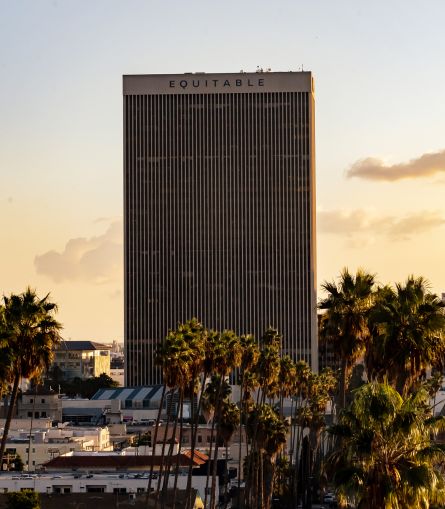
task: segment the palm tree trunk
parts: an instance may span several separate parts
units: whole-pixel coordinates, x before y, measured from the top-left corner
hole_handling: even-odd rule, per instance
[[[275,462],[275,458],[268,455],[266,455],[267,462],[264,468],[263,466],[264,474],[264,499],[263,505],[265,509],[269,509],[271,506],[271,502],[273,494],[274,486],[273,479],[274,481]]]
[[[0,468],[2,468],[3,460],[6,444],[11,422],[16,401],[18,392],[19,383],[21,378],[19,374],[16,374],[15,376],[9,404],[8,411],[2,438],[0,448]]]
[[[229,480],[228,459],[228,441],[226,441],[225,444],[225,460],[224,481],[224,508],[227,508],[228,502],[228,490]]]
[[[242,369],[242,373],[240,389],[240,395],[239,402],[240,412],[239,435],[239,439],[238,446],[239,444],[238,459],[238,479],[237,502],[237,507],[240,508],[240,490],[241,486],[242,450],[241,452],[242,444],[243,420],[243,411],[244,407],[243,403],[244,381],[244,369]],[[247,442],[247,435],[246,437],[246,444]]]
[[[201,385],[201,392],[199,397],[198,404],[195,415],[192,411],[192,425],[191,434],[192,438],[191,445],[191,456],[188,474],[186,492],[186,504],[185,509],[191,509],[192,499],[191,495],[192,493],[192,476],[196,443],[199,425],[199,417],[201,409],[204,390],[205,388],[205,383],[208,375],[205,372],[203,376],[203,381]],[[193,383],[192,381],[191,386],[192,402],[194,398]],[[192,407],[193,409],[193,402]]]
[[[258,496],[258,500],[257,505],[258,509],[262,509],[263,508],[264,496],[264,466],[263,453],[261,449],[259,452],[259,477]]]
[[[212,426],[210,436],[210,442],[209,453],[208,457],[209,457],[207,468],[206,484],[205,488],[205,492],[204,507],[207,508],[207,503],[209,484],[211,459],[213,450],[213,444],[214,430],[215,422],[213,418],[212,422]]]
[[[154,462],[155,452],[156,446],[161,415],[167,388],[165,383],[163,387],[160,404],[155,425],[155,429],[154,436],[152,440],[152,455],[150,469],[148,485],[147,490],[146,504],[148,507],[148,501],[150,497],[151,491],[152,480],[154,469]]]
[[[158,507],[159,494],[161,489],[163,476],[165,455],[165,450],[167,439],[168,431],[170,423],[171,417],[171,413],[173,404],[173,400],[175,392],[174,387],[171,391],[170,398],[167,409],[167,414],[166,425],[164,433],[161,453],[160,464],[158,475],[158,479],[155,497],[155,502],[154,504],[155,508]]]
[[[294,495],[296,500],[298,496],[298,489],[300,469],[300,448],[302,452],[303,434],[304,430],[302,425],[297,427],[296,434],[295,457],[295,462],[294,485]],[[305,406],[308,404],[306,399]],[[296,410],[296,416],[297,414],[297,408]],[[301,408],[301,404],[299,408]],[[302,453],[301,456],[302,458]]]
[[[31,462],[31,457],[32,439],[33,421],[35,410],[35,406],[37,394],[37,386],[36,384],[35,390],[35,394],[33,400],[33,404],[30,423],[30,431],[29,435],[28,452],[27,460],[28,468],[28,472],[30,472]]]
[[[213,509],[215,508],[216,498],[216,488],[217,466],[218,457],[219,443],[219,435],[217,430],[215,439],[214,458],[212,468],[212,482],[211,489],[210,508]],[[215,412],[215,417],[217,416],[219,421],[220,415],[220,404]],[[217,400],[219,402],[219,394]]]
[[[162,491],[161,508],[165,508],[165,504],[168,486],[169,479],[171,468],[173,461],[173,453],[176,441],[176,433],[179,416],[177,410],[176,416],[173,427],[172,435],[170,439],[170,443],[168,451],[166,467],[164,471],[164,475]]]
[[[341,374],[339,392],[339,410],[343,410],[345,408],[346,404],[346,394],[347,376],[347,372],[348,364],[347,360],[343,355],[341,362]]]
[[[178,452],[176,462],[175,474],[173,492],[173,497],[172,508],[175,509],[176,505],[177,485],[180,465],[181,452],[181,448],[183,440],[183,412],[184,392],[184,388],[181,388],[180,395],[180,424],[179,445]]]
[[[215,408],[212,423],[210,442],[209,460],[211,459],[213,444],[215,433],[215,424],[219,417],[219,404],[217,404]],[[212,482],[211,491],[210,506],[212,509],[212,501],[214,494],[214,486],[216,475],[216,466],[214,461],[212,468]],[[207,507],[207,493],[209,485],[210,465],[207,470],[206,489],[204,506]],[[221,376],[219,383],[217,392],[216,401],[219,402],[223,381],[223,377]],[[217,435],[215,438],[215,450],[217,455],[218,450],[217,443]]]

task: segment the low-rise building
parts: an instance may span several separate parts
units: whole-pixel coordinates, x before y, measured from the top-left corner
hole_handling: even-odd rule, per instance
[[[146,455],[128,454],[124,451],[120,452],[82,452],[72,451],[54,458],[45,463],[44,467],[47,472],[74,472],[83,473],[128,472],[145,472],[150,470],[152,466],[154,471],[158,472],[162,465],[166,465],[170,461],[173,469],[177,465],[181,473],[187,472],[191,461],[191,455],[190,451],[182,451],[169,457],[158,455]],[[193,467],[198,468],[207,462],[209,458],[204,454],[195,450],[193,460]]]
[[[75,378],[85,379],[98,376],[104,373],[109,376],[110,374],[110,354],[111,346],[91,341],[62,341],[57,347],[54,353],[54,358],[51,367],[51,371],[57,370],[59,377],[65,380],[71,380]]]
[[[40,429],[27,427],[20,430],[13,430],[8,437],[6,445],[6,454],[13,458],[20,456],[24,464],[25,470],[32,471],[38,470],[49,460],[63,454],[74,452],[112,451],[113,447],[110,438],[110,434],[107,427],[85,428],[77,428],[63,427]]]
[[[159,406],[162,398],[163,385],[155,385],[153,386],[121,387],[108,389],[101,389],[90,399],[98,404],[106,400],[108,406],[112,406],[112,402],[119,402],[120,407],[122,414],[123,421],[128,422],[146,422],[157,419]],[[161,411],[161,416],[165,419],[166,413],[167,398]]]
[[[37,390],[33,390],[23,393],[17,402],[17,417],[20,419],[34,419],[47,418],[56,421],[62,421],[62,403],[59,394],[52,390],[45,390],[39,389]]]
[[[4,498],[6,493],[30,490],[40,493],[42,509],[51,509],[63,507],[94,507],[98,509],[108,509],[112,507],[132,507],[136,509],[154,508],[154,497],[147,500],[147,494],[149,476],[147,472],[112,474],[93,474],[54,472],[48,474],[34,475],[19,475],[15,473],[5,473],[0,476],[0,506],[4,507],[5,502]],[[182,476],[178,478],[176,495],[173,495],[174,475],[169,480],[169,487],[165,495],[167,507],[171,507],[171,502],[174,496],[178,505],[184,508],[187,480],[187,476]],[[206,476],[194,476],[192,480],[193,489],[192,496],[195,501],[193,507],[195,509],[203,509],[202,497],[205,489]],[[157,476],[152,479],[152,490],[156,488]],[[216,489],[218,494],[218,485]]]

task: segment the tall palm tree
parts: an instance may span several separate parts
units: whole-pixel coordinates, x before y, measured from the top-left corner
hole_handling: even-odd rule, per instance
[[[206,506],[208,490],[210,478],[210,473],[212,473],[211,493],[210,500],[210,508],[214,502],[215,493],[213,489],[214,485],[216,486],[216,465],[218,454],[219,435],[218,431],[221,424],[223,414],[223,410],[225,406],[229,405],[229,400],[231,393],[231,388],[227,380],[219,375],[213,375],[207,384],[203,396],[203,414],[206,418],[207,422],[212,421],[212,424],[210,437],[209,458],[213,457],[212,472],[210,470],[210,461],[207,470],[207,474],[205,494],[205,506]]]
[[[267,404],[256,405],[249,417],[246,428],[249,439],[255,444],[247,458],[248,471],[247,478],[249,489],[246,495],[246,502],[248,507],[257,508],[269,508],[273,491],[275,464],[277,455],[284,445],[286,441],[288,425],[285,419],[281,417],[271,405]]]
[[[185,391],[190,383],[191,369],[191,365],[193,358],[193,353],[188,342],[189,325],[187,324],[179,324],[177,329],[169,331],[161,349],[163,374],[164,381],[167,387],[178,390],[179,402],[176,409],[171,438],[167,454],[167,458],[164,458],[166,441],[170,423],[168,417],[164,434],[162,450],[162,456],[158,480],[158,484],[155,496],[155,506],[157,504],[159,497],[161,486],[163,495],[161,502],[162,508],[165,504],[166,494],[169,480],[170,472],[173,462],[172,460],[176,437],[177,424],[179,420],[181,429],[180,436],[182,433],[182,404]],[[170,397],[170,410],[172,405],[174,394],[173,390]]]
[[[217,390],[217,395],[214,420],[213,418],[211,439],[212,441],[215,420],[220,420],[221,410],[223,403],[220,392],[222,389],[227,377],[240,366],[242,355],[240,340],[236,333],[231,330],[225,330],[215,336],[210,353],[211,354],[214,373],[219,377],[219,387]],[[219,444],[218,440],[215,440],[215,445],[213,454],[212,477],[210,508],[214,509],[216,502],[216,484],[217,464]]]
[[[340,501],[344,506],[348,503],[364,509],[383,508],[387,507],[412,509],[421,508],[428,508],[431,503],[443,503],[445,499],[445,484],[441,473],[434,467],[445,458],[445,446],[433,443],[431,436],[445,427],[444,417],[433,418],[428,403],[428,393],[423,389],[403,399],[397,391],[388,384],[368,383],[357,390],[354,401],[340,417],[339,423],[331,428],[331,433],[342,438],[341,449],[334,452],[329,461],[330,468],[334,471],[333,479],[336,485]]]
[[[279,380],[281,363],[280,364],[281,352],[281,336],[276,329],[269,327],[260,339],[260,354],[256,366],[256,368],[260,389],[257,396],[257,403],[265,403],[267,397],[273,397],[277,392],[276,388]]]
[[[319,308],[326,311],[321,318],[320,333],[321,339],[332,344],[334,352],[339,358],[341,363],[341,376],[340,380],[338,404],[339,409],[344,408],[348,378],[355,363],[363,355],[369,334],[367,319],[367,315],[371,302],[375,280],[375,276],[360,269],[353,276],[346,267],[341,273],[338,284],[334,282],[324,282],[321,287],[328,295],[319,302]]]
[[[379,289],[376,294],[375,303],[370,314],[370,324],[371,336],[365,358],[368,378],[381,381],[385,378],[402,393],[406,394],[418,384],[420,379],[431,366],[443,371],[445,354],[445,305],[437,296],[429,291],[428,284],[424,278],[410,276],[404,284],[396,284],[395,288],[388,286]]]
[[[301,430],[300,441],[301,444],[305,443],[305,454],[301,450],[301,457],[297,456],[295,464],[298,475],[298,467],[301,459],[302,472],[296,478],[300,477],[303,481],[303,499],[307,502],[311,499],[312,483],[312,479],[318,481],[321,461],[319,451],[322,431],[326,428],[326,422],[325,418],[327,406],[337,385],[337,380],[330,368],[326,368],[318,374],[311,372],[307,381],[304,405],[301,406],[297,414],[297,422]],[[305,433],[305,439],[302,438]],[[297,485],[294,490],[297,491]]]
[[[21,295],[12,294],[8,297],[4,296],[4,313],[2,329],[2,337],[7,343],[13,362],[11,366],[10,376],[13,384],[8,411],[0,447],[0,465],[1,465],[18,392],[19,385],[22,378],[36,379],[48,368],[53,356],[54,347],[61,341],[60,331],[62,327],[60,323],[55,320],[54,316],[57,311],[57,305],[49,301],[49,294],[42,298],[38,297],[35,291],[28,287]]]
[[[225,488],[224,492],[225,498],[225,503],[224,507],[227,507],[228,501],[228,486],[229,482],[228,471],[229,443],[235,431],[238,429],[240,420],[240,410],[236,404],[230,401],[225,401],[221,407],[220,418],[218,423],[217,436],[217,440],[222,440],[225,447],[225,475],[224,484]]]

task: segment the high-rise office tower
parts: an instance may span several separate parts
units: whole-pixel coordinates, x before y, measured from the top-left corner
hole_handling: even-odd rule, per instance
[[[126,384],[131,385],[161,383],[161,376],[154,363],[155,346],[177,323],[196,316],[208,327],[218,329],[230,328],[239,333],[253,333],[258,338],[270,324],[283,334],[283,351],[296,359],[304,359],[317,368],[316,317],[314,122],[313,80],[310,72],[268,73],[156,75],[130,75],[123,78],[124,112],[125,250],[125,328]]]

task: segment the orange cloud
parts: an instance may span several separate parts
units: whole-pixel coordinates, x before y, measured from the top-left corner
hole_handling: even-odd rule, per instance
[[[34,262],[37,272],[47,276],[57,283],[69,280],[82,280],[97,284],[107,283],[122,278],[123,264],[122,221],[114,221],[103,235],[88,238],[82,237],[71,239],[67,242],[63,251],[59,252],[52,250],[35,257]]]
[[[353,235],[361,235],[386,236],[393,240],[407,240],[415,235],[424,233],[441,226],[445,223],[445,219],[437,212],[426,211],[398,218],[393,216],[374,216],[362,210],[358,210],[347,212],[336,210],[319,212],[317,216],[317,224],[319,233],[343,235],[349,237]]]
[[[390,181],[395,181],[403,179],[428,177],[441,172],[445,172],[445,150],[437,152],[425,154],[408,162],[391,165],[387,165],[380,159],[370,157],[356,161],[349,169],[346,174],[348,178],[355,177],[371,180]]]

